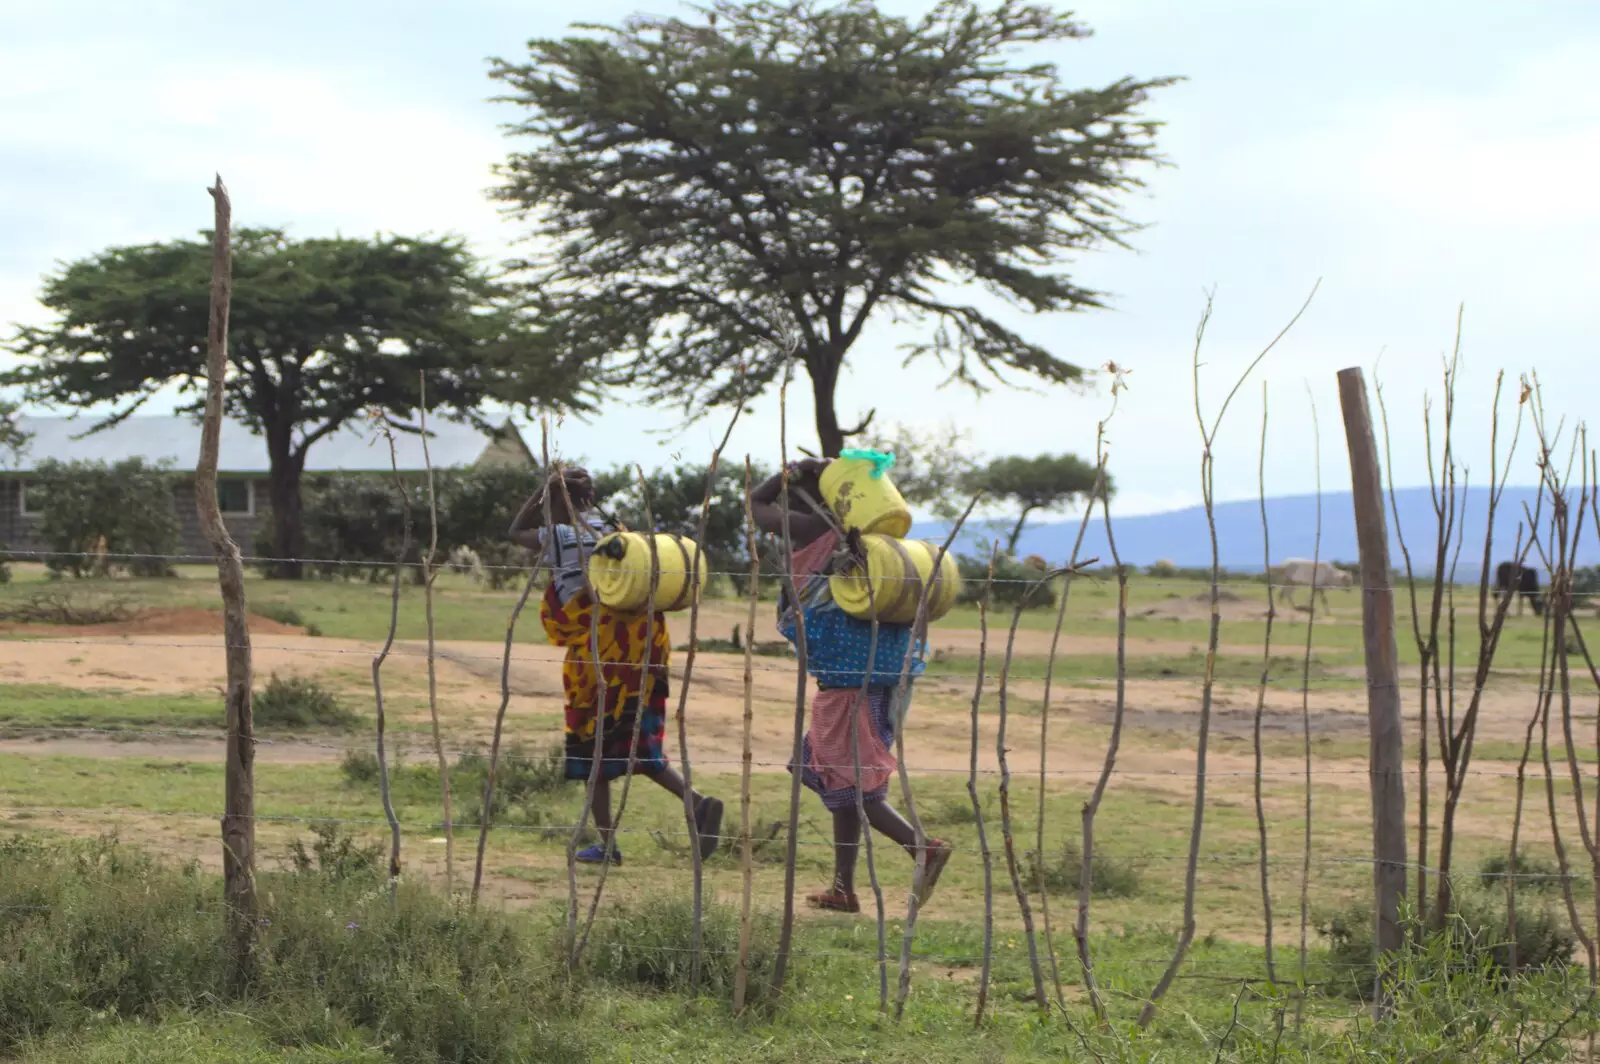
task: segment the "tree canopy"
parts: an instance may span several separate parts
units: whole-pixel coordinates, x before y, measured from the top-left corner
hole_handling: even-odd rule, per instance
[[[1008,500],[1018,506],[1018,516],[1007,541],[1007,552],[1013,555],[1027,518],[1036,510],[1052,510],[1095,494],[1098,470],[1094,464],[1070,454],[1046,455],[1031,457],[1007,456],[994,459],[971,475],[971,485],[983,487],[991,498]],[[1111,477],[1107,474],[1103,495],[1109,497],[1115,490]]]
[[[398,421],[414,414],[419,402],[419,375],[426,375],[429,406],[466,418],[484,401],[582,403],[580,376],[547,357],[546,350],[459,240],[397,237],[293,239],[278,229],[245,229],[235,232],[226,412],[263,433],[271,465],[270,494],[282,575],[299,576],[303,542],[300,524],[300,481],[309,448],[351,419],[375,410]],[[65,266],[45,280],[40,301],[57,316],[49,326],[20,328],[7,347],[24,361],[3,379],[22,386],[25,398],[48,405],[116,404],[104,425],[126,417],[165,386],[175,384],[193,412],[203,403],[211,250],[209,233],[202,238],[111,249]]]
[[[791,354],[810,374],[820,446],[830,456],[863,427],[841,425],[835,398],[841,370],[874,315],[916,319],[928,328],[908,354],[934,358],[950,379],[977,388],[1018,373],[1054,383],[1079,381],[1083,370],[1015,332],[972,299],[976,286],[1030,312],[1101,307],[1104,295],[1077,283],[1060,267],[1086,248],[1119,243],[1134,226],[1119,213],[1119,195],[1139,185],[1134,169],[1155,161],[1155,124],[1139,113],[1149,94],[1172,80],[1124,78],[1099,87],[1071,88],[1052,64],[1020,59],[1017,49],[1082,39],[1088,29],[1043,4],[1006,0],[986,9],[975,0],[942,0],[920,19],[887,16],[871,0],[713,1],[697,19],[635,17],[615,27],[582,27],[587,35],[531,41],[526,62],[495,61],[492,73],[525,115],[510,131],[534,142],[503,165],[497,196],[532,224],[540,251],[521,264],[542,301],[541,322],[564,357],[596,369],[599,384],[637,387],[696,416],[763,390],[782,374]]]

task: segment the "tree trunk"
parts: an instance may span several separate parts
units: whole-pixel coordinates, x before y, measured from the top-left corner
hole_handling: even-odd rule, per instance
[[[1011,557],[1015,557],[1018,541],[1023,530],[1027,519],[1033,507],[1029,506],[1024,506],[1015,525],[1009,534],[1006,553]]]
[[[837,457],[843,448],[844,438],[835,407],[835,395],[838,378],[838,362],[829,354],[824,353],[807,358],[807,370],[812,382],[816,425],[822,456],[829,458]]]
[[[269,491],[274,533],[273,540],[274,555],[278,560],[274,572],[278,579],[296,580],[302,578],[305,540],[302,519],[302,480],[305,455],[294,453],[285,440],[282,448],[275,446],[269,437],[270,464]]]

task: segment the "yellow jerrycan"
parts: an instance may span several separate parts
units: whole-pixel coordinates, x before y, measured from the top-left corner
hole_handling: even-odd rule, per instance
[[[933,572],[935,559],[939,557],[939,546],[925,541],[899,539],[879,533],[861,537],[867,560],[866,567],[833,575],[830,579],[830,591],[835,601],[847,614],[869,621],[875,604],[880,623],[909,624],[914,622],[924,585],[930,584],[926,615],[929,623],[938,620],[952,609],[960,594],[962,581],[955,559],[948,552],[941,558],[937,573]]]
[[[590,556],[588,567],[589,581],[601,603],[612,610],[624,613],[641,613],[649,609],[652,573],[651,543],[645,534],[634,532],[613,532],[599,540]],[[700,597],[707,580],[706,563],[697,544],[687,537],[659,533],[654,535],[656,580],[655,603],[657,611],[670,612],[688,608]]]
[[[846,449],[823,470],[819,479],[825,501],[847,530],[904,538],[910,531],[912,522],[911,513],[899,491],[885,473],[894,463],[894,455],[876,451]]]

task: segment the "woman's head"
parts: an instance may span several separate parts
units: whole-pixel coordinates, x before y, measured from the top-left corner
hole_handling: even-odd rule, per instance
[[[808,458],[790,464],[788,486],[791,497],[790,509],[810,512],[806,502],[794,497],[802,493],[819,504],[824,500],[820,482],[820,475],[829,463],[825,460]]]
[[[547,505],[553,522],[559,524],[573,524],[573,516],[567,505],[570,499],[571,511],[580,512],[593,506],[596,502],[594,484],[588,471],[581,467],[568,467],[552,473],[548,476],[541,491],[541,505]]]

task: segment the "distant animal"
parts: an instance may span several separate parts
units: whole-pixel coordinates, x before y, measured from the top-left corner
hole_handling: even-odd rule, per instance
[[[1044,572],[1048,570],[1049,566],[1045,559],[1035,553],[1026,557],[1022,562],[1023,567],[1039,572]]]
[[[1348,588],[1354,583],[1351,574],[1329,562],[1304,559],[1287,559],[1274,569],[1272,577],[1278,588],[1278,598],[1295,607],[1293,592],[1296,587],[1314,587],[1316,595],[1321,596],[1324,607],[1329,607],[1326,592],[1329,587]]]
[[[1528,600],[1536,615],[1543,616],[1544,600],[1539,583],[1539,575],[1536,569],[1511,561],[1503,561],[1497,567],[1495,573],[1495,584],[1497,595],[1503,599],[1509,596],[1515,596],[1516,614],[1522,615],[1523,601]]]

